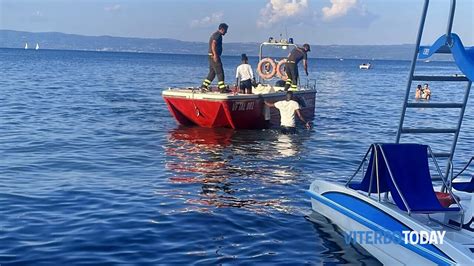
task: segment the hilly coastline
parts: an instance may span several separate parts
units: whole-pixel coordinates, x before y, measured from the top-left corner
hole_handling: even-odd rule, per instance
[[[7,30],[0,30],[0,48],[23,48],[27,42],[31,48],[38,42],[42,49],[70,50],[124,52],[157,53],[184,54],[207,54],[208,43],[204,42],[191,42],[165,38],[154,39],[101,36],[87,36],[54,32],[38,33]],[[413,45],[404,44],[402,45],[312,45],[312,53],[308,56],[322,58],[366,59],[410,60],[413,52]],[[239,55],[244,52],[250,55],[258,55],[259,43],[231,43],[225,42],[225,55]]]

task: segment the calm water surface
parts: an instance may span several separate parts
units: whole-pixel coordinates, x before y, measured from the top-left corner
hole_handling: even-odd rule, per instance
[[[162,90],[171,86],[199,85],[207,72],[207,56],[147,54],[109,53],[0,49],[0,264],[131,264],[216,264],[225,263],[250,264],[261,263],[284,264],[374,264],[379,263],[359,247],[346,245],[340,231],[329,221],[311,211],[309,199],[304,193],[313,179],[343,180],[353,172],[369,145],[374,142],[394,141],[409,65],[408,61],[374,61],[372,71],[358,70],[359,60],[310,60],[310,77],[317,80],[318,94],[314,129],[294,136],[282,135],[273,130],[242,130],[187,128],[178,126],[170,116],[161,95]],[[472,108],[468,108],[456,160],[457,168],[472,155],[474,125]],[[412,112],[409,122],[431,125],[452,123],[452,117],[442,117],[426,109]],[[449,84],[432,83],[433,101],[444,101],[461,98],[462,89]],[[421,66],[420,71],[426,73],[459,73],[451,63],[432,62]],[[239,61],[239,57],[225,57],[226,76],[233,81],[234,70]],[[448,147],[446,139],[430,136],[423,140],[441,148]],[[256,58],[251,58],[251,63],[256,66]]]

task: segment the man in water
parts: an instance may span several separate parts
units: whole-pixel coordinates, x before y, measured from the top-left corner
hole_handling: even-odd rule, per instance
[[[303,66],[306,74],[308,77],[307,64],[307,54],[310,50],[309,44],[304,44],[303,47],[297,47],[292,50],[288,57],[288,61],[286,64],[286,71],[288,78],[285,84],[285,91],[289,90],[297,90],[298,74],[298,63],[303,59]]]
[[[218,87],[220,92],[225,92],[224,73],[221,58],[223,48],[222,47],[222,37],[226,34],[228,29],[228,25],[222,22],[219,26],[217,31],[210,36],[208,53],[209,57],[209,72],[206,79],[202,82],[201,91],[204,92],[209,91],[209,87],[211,83],[217,74],[218,82]]]
[[[281,125],[281,130],[283,134],[295,134],[296,132],[295,113],[304,124],[307,129],[311,128],[311,123],[308,121],[306,121],[300,111],[300,107],[299,103],[293,100],[293,91],[287,91],[286,96],[286,100],[279,101],[274,103],[272,103],[265,101],[265,104],[270,107],[274,107],[279,109],[281,118],[280,127]]]

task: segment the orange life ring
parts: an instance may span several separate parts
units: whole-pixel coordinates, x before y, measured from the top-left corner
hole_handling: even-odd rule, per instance
[[[260,77],[261,77],[264,79],[271,79],[276,73],[277,69],[276,64],[273,59],[269,58],[265,58],[259,61],[257,68],[257,71]]]
[[[288,76],[286,72],[286,64],[288,60],[286,58],[281,60],[280,60],[276,67],[277,71],[277,76],[281,79],[285,81],[288,79]]]

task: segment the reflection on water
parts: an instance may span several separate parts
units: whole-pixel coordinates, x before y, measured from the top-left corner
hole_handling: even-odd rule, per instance
[[[325,262],[339,263],[376,264],[378,262],[359,247],[346,245],[338,229],[323,217],[314,213],[306,216],[307,203],[301,188],[307,183],[307,178],[301,170],[307,167],[303,157],[308,151],[305,143],[309,141],[314,131],[300,130],[299,134],[285,135],[276,130],[250,130],[214,129],[194,127],[179,127],[168,132],[168,140],[165,145],[166,159],[165,165],[170,174],[168,179],[172,192],[161,191],[161,196],[168,196],[181,201],[182,209],[172,209],[170,215],[181,213],[213,214],[218,215],[223,209],[227,209],[224,220],[228,222],[233,219],[228,213],[236,213],[232,209],[244,210],[245,216],[250,216],[252,220],[258,220],[262,217],[273,217],[269,220],[277,220],[286,223],[285,217],[300,217],[299,226],[308,226],[305,235],[311,237],[310,228],[314,228],[314,237],[317,243],[313,251],[316,257],[324,257]],[[283,231],[270,227],[264,230],[257,230],[259,238],[270,234],[275,241],[295,224],[288,223],[281,227]],[[231,221],[238,227],[239,221]],[[265,245],[265,239],[259,245]],[[312,223],[305,221],[305,217]]]
[[[290,212],[290,207],[285,203],[289,200],[279,194],[266,192],[273,186],[281,186],[296,183],[298,176],[298,170],[291,166],[292,162],[299,160],[299,149],[305,138],[300,135],[284,135],[275,130],[249,131],[237,131],[232,129],[220,128],[180,127],[170,131],[165,149],[167,161],[165,167],[173,173],[169,181],[182,189],[181,197],[188,203],[193,205],[202,211],[209,211],[208,206],[221,207],[233,207],[249,209],[254,212],[266,212],[271,209],[286,212]],[[192,185],[199,185],[199,192],[194,194],[185,189]]]
[[[284,134],[280,134],[279,136],[278,134],[278,139],[275,146],[276,150],[281,156],[288,157],[294,156],[298,153],[297,152],[293,139],[296,138],[295,134],[290,135]]]

